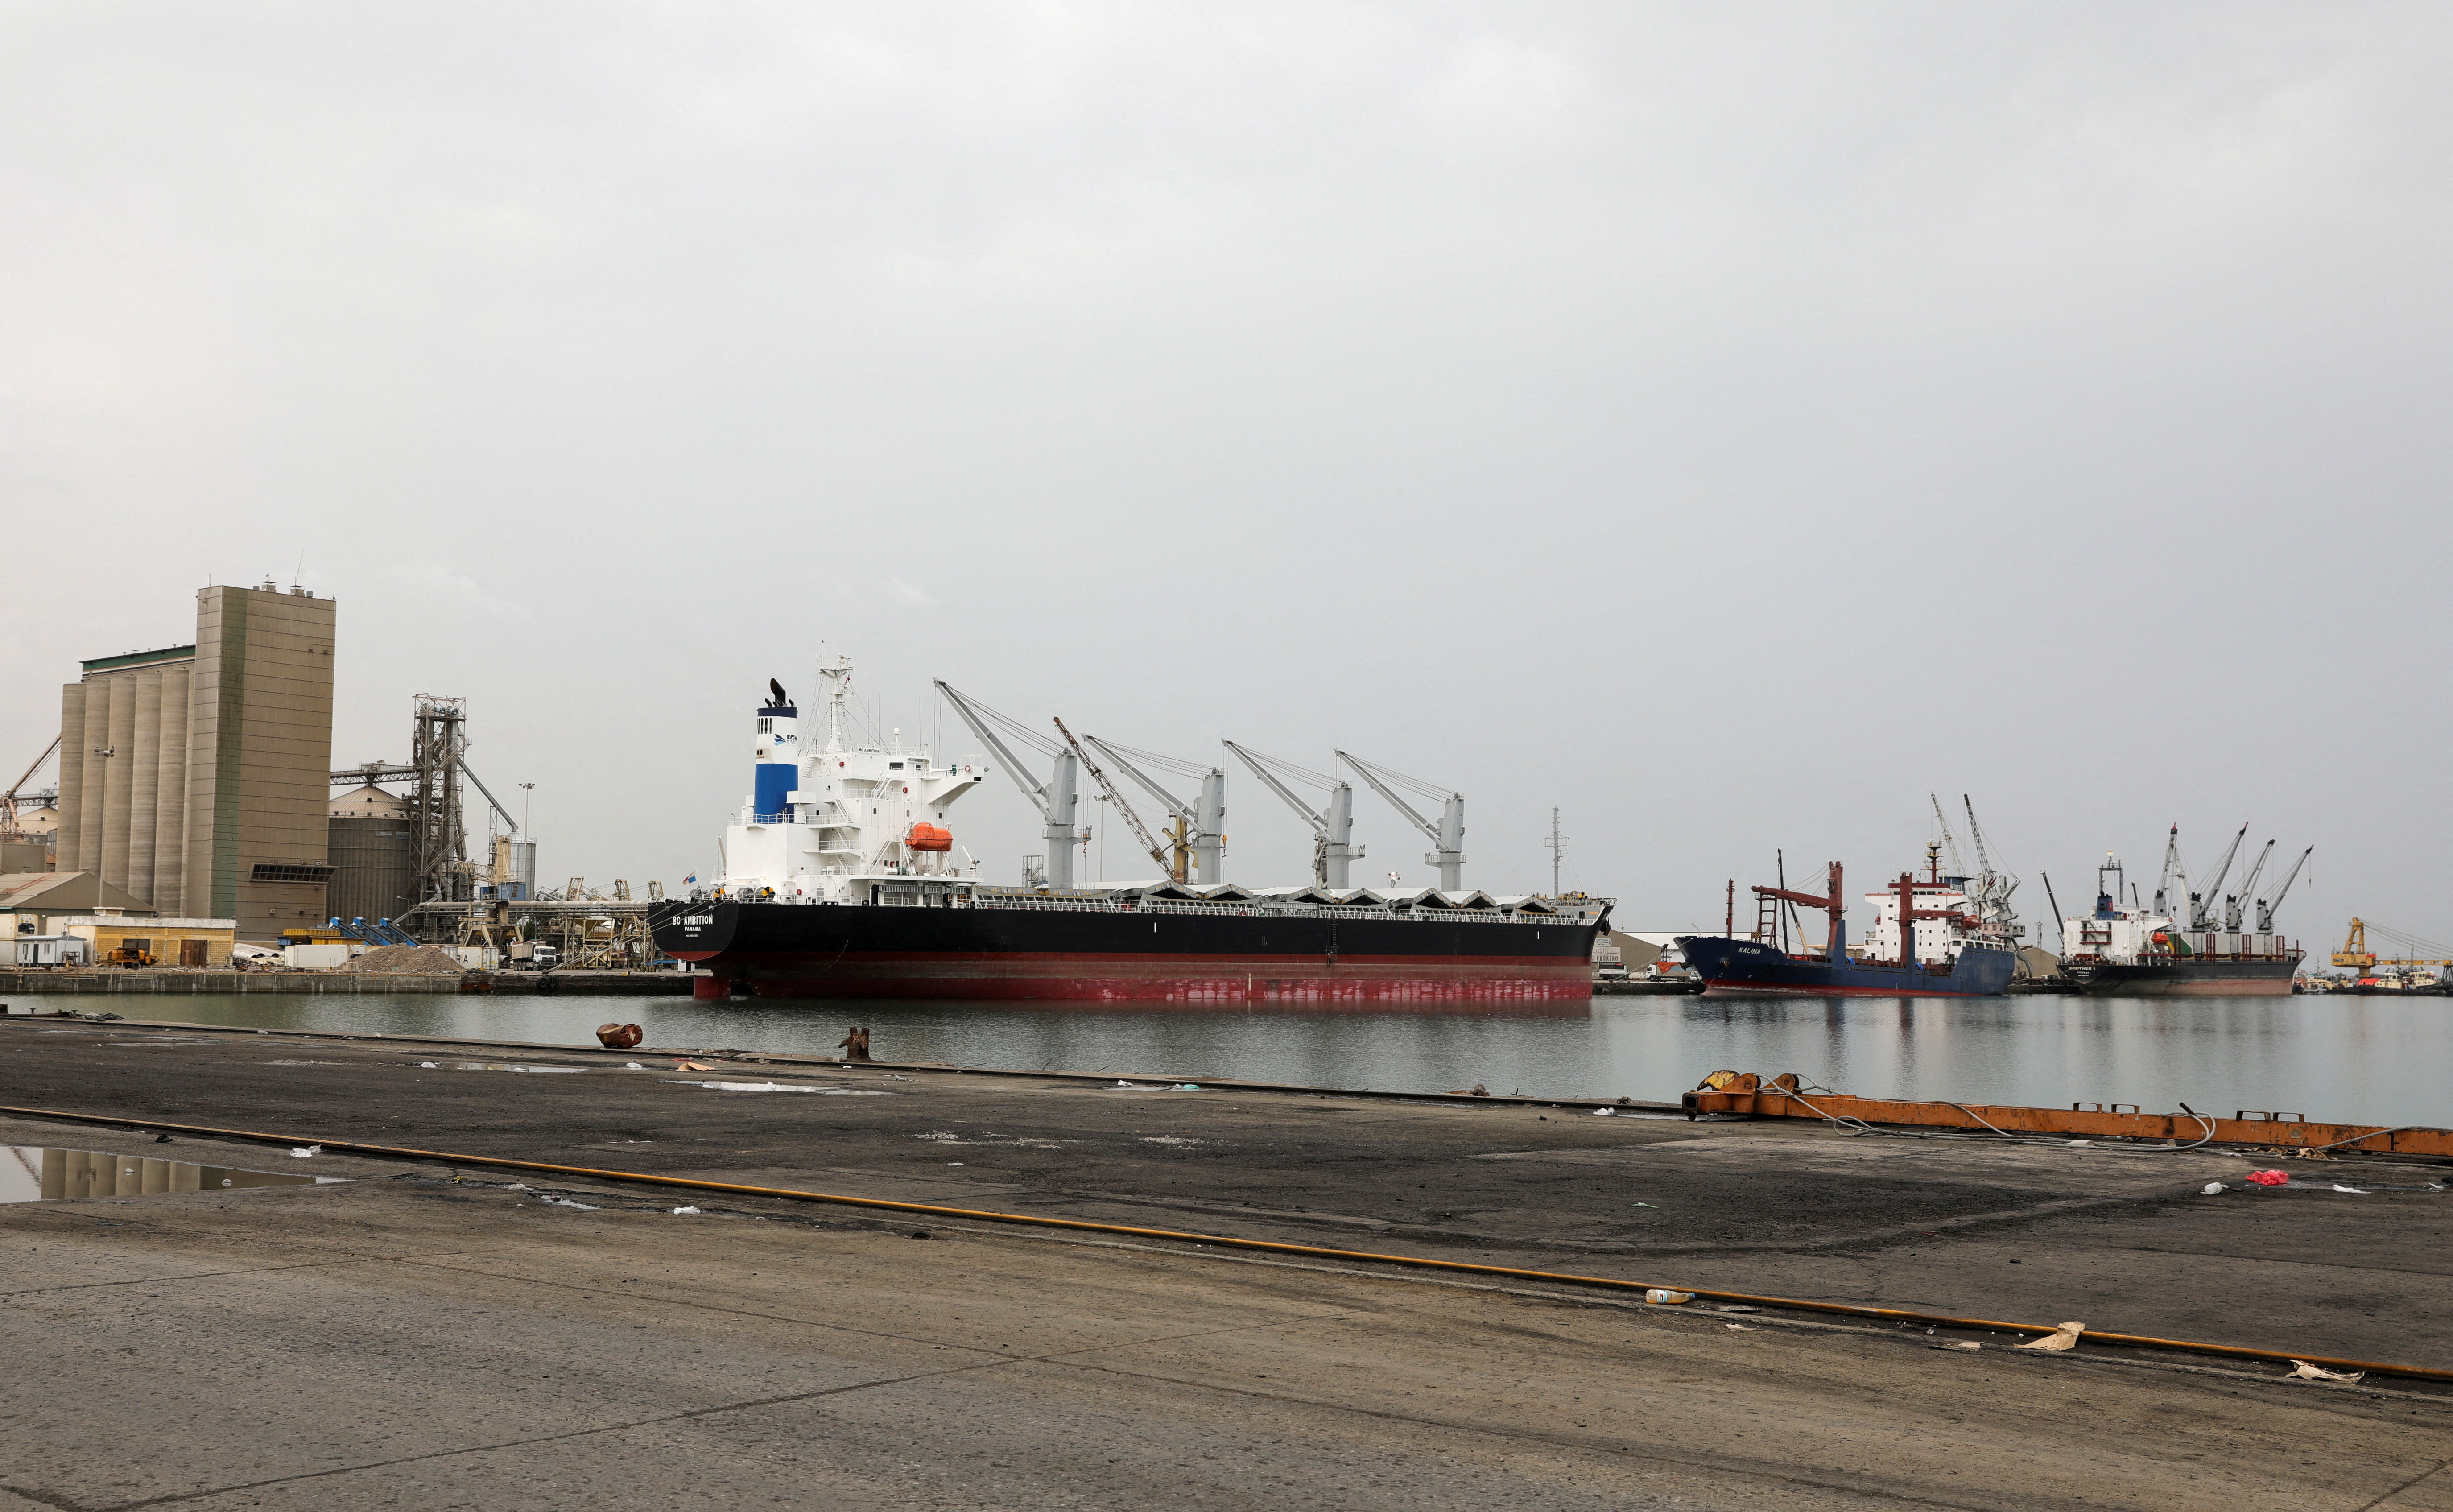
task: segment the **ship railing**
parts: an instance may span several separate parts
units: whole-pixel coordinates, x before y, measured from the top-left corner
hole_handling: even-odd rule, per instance
[[[1506,911],[1458,910],[1396,910],[1343,905],[1226,905],[1140,901],[1123,904],[1112,900],[973,895],[968,906],[983,908],[1107,912],[1142,915],[1207,915],[1231,917],[1323,918],[1358,921],[1427,921],[1493,924],[1553,923],[1573,924],[1573,920],[1555,914],[1523,915]]]

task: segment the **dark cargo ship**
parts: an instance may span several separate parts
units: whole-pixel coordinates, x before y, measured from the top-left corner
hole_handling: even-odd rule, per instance
[[[1088,888],[988,886],[953,861],[947,807],[986,777],[984,761],[936,762],[927,750],[844,742],[847,663],[821,669],[833,685],[824,749],[803,754],[799,715],[779,685],[755,718],[753,790],[725,835],[726,875],[719,885],[649,906],[657,947],[707,970],[700,996],[1134,1001],[1226,1009],[1258,1004],[1437,1009],[1459,1005],[1586,1001],[1591,993],[1593,945],[1609,911],[1605,899],[1506,897],[1451,889],[1386,890],[1313,885],[1265,889],[1169,881]],[[1052,846],[1071,836],[1070,820],[1050,826]]]
[[[1380,1007],[1413,1003],[1583,1000],[1591,996],[1591,949],[1600,920],[1581,921],[1538,900],[1430,903],[1420,897],[1339,903],[1300,888],[1293,895],[1203,897],[1200,890],[1168,885],[1137,891],[1055,897],[1011,889],[952,888],[926,905],[909,898],[795,903],[726,899],[674,900],[653,905],[650,916],[659,948],[708,969],[701,996],[1107,1000],[1237,1007],[1253,1003]]]
[[[2237,833],[2205,894],[2191,891],[2178,846],[2176,824],[2169,834],[2164,869],[2150,905],[2139,906],[2134,893],[2124,902],[2124,868],[2110,853],[2099,870],[2099,891],[2092,913],[2063,921],[2063,973],[2084,994],[2109,996],[2224,996],[2290,994],[2304,952],[2298,945],[2273,932],[2272,918],[2307,857],[2305,850],[2268,900],[2257,896],[2256,884],[2274,845],[2270,841],[2233,895],[2221,891],[2247,827]],[[2257,928],[2242,928],[2253,905]]]

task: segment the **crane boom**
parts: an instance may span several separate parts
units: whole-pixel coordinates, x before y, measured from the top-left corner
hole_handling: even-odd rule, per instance
[[[1152,836],[1136,811],[1087,753],[1060,717],[1053,720],[1055,727],[1107,799],[1113,805],[1163,871],[1178,884],[1185,880],[1181,866],[1171,863],[1161,846]]]
[[[1314,879],[1322,885],[1343,889],[1348,885],[1348,863],[1364,856],[1364,851],[1350,844],[1352,818],[1352,785],[1250,749],[1229,740],[1221,743],[1312,826],[1315,836]],[[1303,781],[1319,784],[1330,789],[1326,810],[1316,810],[1278,778],[1272,767]]]
[[[1950,856],[1954,873],[1964,874],[1966,869],[1957,847],[1956,841],[1948,822],[1939,803],[1938,794],[1928,793],[1942,833],[1944,844]]]
[[[2208,910],[2204,904],[2218,897],[2224,878],[2249,826],[2245,821],[2224,853],[2214,879],[2208,885],[2205,895],[2191,894],[2191,928],[2203,930],[2207,927]]]
[[[2271,901],[2260,900],[2257,905],[2258,933],[2273,933],[2273,914],[2281,905],[2314,848],[2310,845],[2292,865]]]
[[[1206,768],[1156,753],[1123,747],[1085,733],[1084,742],[1154,796],[1172,821],[1170,873],[1180,882],[1191,878],[1206,885],[1220,883],[1225,802],[1223,770],[1215,766]],[[1127,752],[1161,768],[1201,779],[1197,804],[1187,804],[1130,760]]]
[[[2225,894],[2224,901],[2226,930],[2237,933],[2240,929],[2244,910],[2243,905],[2253,894],[2257,878],[2262,871],[2271,854],[2276,842],[2270,839],[2261,852],[2241,885],[2239,894]]]
[[[1461,889],[1461,868],[1465,858],[1461,848],[1464,830],[1463,796],[1355,757],[1340,749],[1334,754],[1359,774],[1375,790],[1430,840],[1435,849],[1424,859],[1439,872],[1441,888],[1447,892]],[[1419,796],[1443,800],[1443,818],[1436,824],[1416,810],[1395,790],[1395,785],[1410,788]]]
[[[1073,847],[1082,838],[1076,828],[1078,759],[1072,750],[1059,746],[1016,722],[959,693],[943,680],[933,680],[933,686],[954,707],[965,723],[997,756],[1018,786],[1041,813],[1045,822],[1043,833],[1048,846],[1045,860],[1048,884],[1059,891],[1071,889]],[[1035,779],[990,726],[991,720],[1029,746],[1054,759],[1050,782],[1044,784]]]
[[[63,736],[55,735],[44,750],[20,775],[0,798],[0,836],[15,839],[23,833],[16,817],[17,794],[41,767],[60,748]]]
[[[2160,915],[2167,913],[2167,898],[2173,905],[2187,900],[2185,865],[2178,845],[2178,826],[2175,822],[2170,827],[2163,867],[2153,904],[2153,911]],[[2173,895],[2171,888],[2175,877],[2181,882],[2181,892]]]

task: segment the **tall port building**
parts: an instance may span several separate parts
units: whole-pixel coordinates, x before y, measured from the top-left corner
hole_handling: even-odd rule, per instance
[[[91,872],[143,901],[158,914],[234,920],[239,940],[272,941],[282,929],[326,920],[335,602],[295,587],[284,591],[268,583],[257,587],[211,587],[199,591],[194,644],[85,661],[80,680],[63,687],[57,868]]]

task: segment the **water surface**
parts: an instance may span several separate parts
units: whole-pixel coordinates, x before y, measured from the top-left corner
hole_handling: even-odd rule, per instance
[[[251,995],[107,1000],[128,1016],[278,1028],[592,1044],[597,1024],[636,1021],[648,1033],[641,1056],[679,1047],[831,1053],[849,1025],[868,1025],[878,1059],[1194,1081],[1229,1078],[1345,1087],[1443,1091],[1483,1084],[1494,1093],[1671,1101],[1714,1069],[1799,1072],[1811,1083],[1860,1095],[2047,1105],[2117,1101],[2166,1112],[2184,1101],[2200,1111],[2288,1110],[2321,1121],[2453,1125],[2443,1069],[2453,1064],[2453,1000],[2315,996],[2171,1000],[2027,996],[1983,1000],[1608,998],[1583,1005],[1447,1014],[1063,1008],[1010,1005],[763,1001],[710,1003],[677,998]]]

